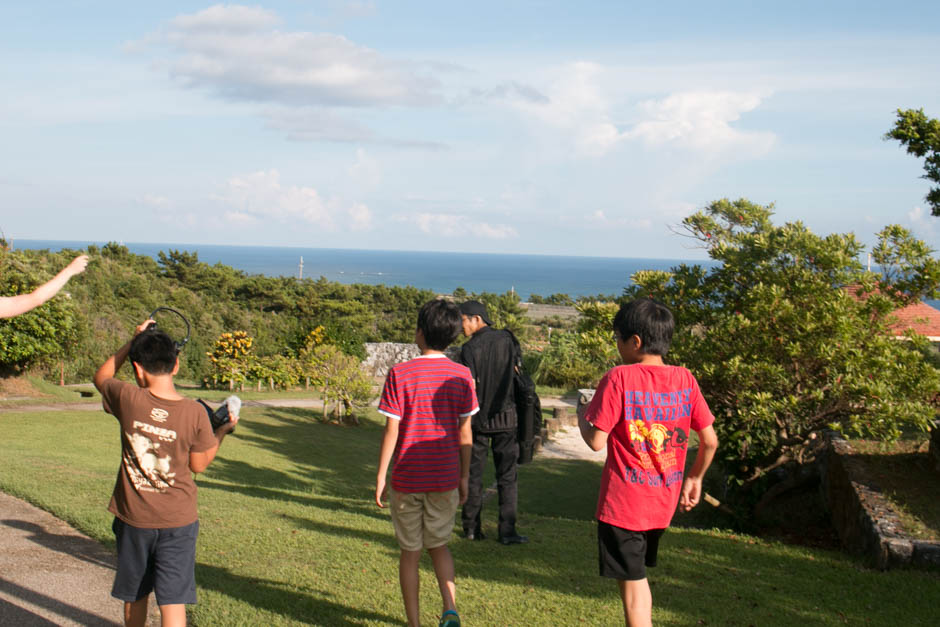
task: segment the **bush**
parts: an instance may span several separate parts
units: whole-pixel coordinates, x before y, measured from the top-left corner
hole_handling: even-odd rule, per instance
[[[800,223],[771,224],[772,209],[745,201],[719,200],[682,221],[685,229],[722,265],[707,271],[698,266],[683,265],[666,272],[639,272],[632,277],[635,286],[624,290],[628,298],[652,296],[668,304],[676,316],[677,330],[669,360],[692,369],[716,418],[715,426],[720,438],[719,458],[732,482],[741,488],[737,493],[753,502],[768,484],[768,476],[773,470],[794,481],[800,466],[814,460],[823,431],[832,429],[853,435],[884,440],[895,440],[905,427],[925,430],[935,412],[928,403],[940,390],[940,374],[923,355],[926,339],[912,335],[898,342],[888,328],[891,312],[925,294],[933,294],[940,280],[940,262],[931,258],[929,249],[899,226],[883,229],[873,253],[884,274],[867,273],[858,260],[863,249],[852,234],[817,236]]]

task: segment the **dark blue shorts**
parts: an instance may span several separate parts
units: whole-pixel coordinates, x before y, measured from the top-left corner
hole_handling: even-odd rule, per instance
[[[633,531],[614,526],[598,520],[599,571],[601,576],[630,581],[646,579],[646,567],[656,567],[659,540],[665,529],[641,531]]]
[[[182,527],[158,529],[137,528],[115,518],[112,527],[116,537],[118,560],[117,570],[111,595],[123,601],[133,602],[145,597],[154,591],[158,605],[196,604],[196,591],[194,570],[196,541],[199,527],[198,521]]]

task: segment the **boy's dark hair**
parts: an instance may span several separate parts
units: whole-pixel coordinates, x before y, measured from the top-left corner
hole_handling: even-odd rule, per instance
[[[669,350],[675,325],[674,318],[670,310],[663,304],[648,298],[641,298],[622,305],[613,320],[613,328],[624,341],[635,335],[639,336],[642,342],[642,351],[647,354],[665,356]]]
[[[457,305],[452,302],[442,299],[436,299],[423,304],[418,314],[417,327],[421,332],[428,347],[434,350],[443,351],[455,340],[462,330],[461,314]]]
[[[172,373],[175,366],[178,354],[178,347],[172,338],[164,332],[159,330],[148,330],[137,335],[132,341],[129,351],[129,357],[132,363],[139,364],[148,374],[159,375]]]

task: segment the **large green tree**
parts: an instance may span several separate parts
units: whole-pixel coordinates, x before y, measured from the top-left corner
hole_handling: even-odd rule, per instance
[[[914,155],[925,159],[924,167],[925,173],[923,177],[935,183],[940,184],[940,120],[929,118],[922,109],[916,110],[910,109],[904,110],[898,109],[894,127],[885,134],[885,139],[892,139],[897,140],[907,148],[907,152]],[[927,195],[926,199],[934,216],[940,216],[940,187],[932,187]]]
[[[721,440],[719,458],[738,496],[753,505],[769,485],[769,475],[783,479],[769,495],[794,483],[806,464],[814,460],[826,429],[885,440],[897,438],[904,427],[926,429],[936,410],[929,404],[940,390],[940,375],[925,356],[928,346],[925,338],[913,335],[899,342],[888,329],[892,312],[918,296],[934,294],[940,279],[940,262],[930,256],[929,249],[900,227],[888,227],[879,234],[879,244],[872,250],[877,262],[891,272],[869,273],[858,259],[864,248],[852,234],[816,235],[799,222],[776,225],[771,221],[772,208],[743,200],[719,200],[682,221],[686,234],[706,249],[710,258],[721,263],[710,270],[698,265],[681,265],[670,272],[646,271],[633,275],[635,285],[625,290],[629,297],[652,296],[666,303],[676,313],[677,331],[669,359],[692,369],[716,418],[715,426]]]
[[[37,365],[50,364],[69,357],[75,351],[77,339],[77,312],[67,290],[39,307],[16,317],[0,320],[0,375],[18,372]],[[0,296],[13,296],[31,291],[52,277],[63,264],[63,259],[70,259],[67,254],[44,254],[29,258],[20,253],[0,248]]]

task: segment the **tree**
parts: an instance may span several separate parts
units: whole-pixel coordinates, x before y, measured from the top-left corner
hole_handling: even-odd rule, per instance
[[[503,328],[508,329],[521,339],[524,331],[525,310],[520,306],[521,299],[513,290],[500,294],[485,292],[479,294],[475,293],[470,296],[470,300],[477,300],[485,305],[494,328]]]
[[[907,148],[907,152],[916,156],[925,158],[924,168],[925,172],[923,177],[935,183],[940,183],[940,120],[927,117],[923,109],[915,110],[911,109],[905,110],[898,109],[894,127],[885,134],[884,138],[897,140]],[[932,215],[940,217],[940,187],[932,187],[925,198],[931,208]]]
[[[301,356],[305,363],[304,371],[312,374],[311,378],[321,390],[324,418],[328,415],[329,407],[332,403],[334,416],[349,424],[357,425],[358,421],[354,414],[354,408],[366,406],[373,398],[372,382],[368,375],[362,371],[358,359],[344,353],[334,345],[328,344],[314,345]]]
[[[253,364],[252,352],[253,340],[245,331],[238,330],[233,332],[222,333],[216,341],[212,351],[206,353],[212,367],[212,379],[215,384],[228,384],[230,391],[237,385],[244,384],[247,380]]]
[[[904,426],[925,430],[936,411],[929,404],[940,389],[940,374],[923,356],[927,339],[913,335],[897,342],[888,331],[891,313],[912,298],[909,287],[931,294],[940,282],[940,261],[920,254],[925,249],[901,227],[889,227],[880,233],[876,252],[881,260],[890,260],[899,272],[882,274],[866,272],[858,259],[864,247],[850,234],[817,236],[799,222],[778,226],[771,223],[772,209],[743,200],[719,200],[682,221],[687,234],[702,245],[720,265],[707,271],[699,266],[680,265],[669,272],[636,272],[626,297],[653,296],[671,307],[678,323],[669,360],[688,367],[697,377],[716,419],[715,427],[721,441],[718,457],[739,497],[753,505],[797,484],[803,465],[814,460],[826,429],[883,440],[896,439]],[[768,492],[771,474],[784,479]]]
[[[0,321],[0,373],[13,373],[59,358],[64,358],[73,352],[78,335],[76,310],[67,293],[62,293],[37,308],[18,316]],[[34,260],[29,260],[18,253],[0,250],[0,296],[13,296],[31,291],[49,279],[42,277],[44,268],[37,270],[34,266]],[[42,265],[57,266],[65,255],[54,255]]]

